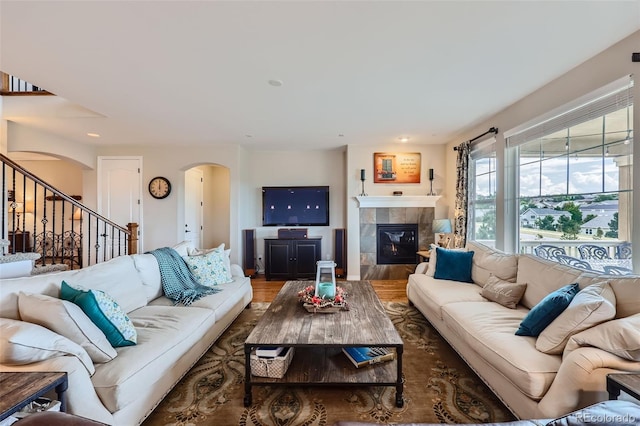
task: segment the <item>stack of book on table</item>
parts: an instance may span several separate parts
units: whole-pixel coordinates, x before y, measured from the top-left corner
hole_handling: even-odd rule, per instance
[[[369,365],[392,360],[395,358],[395,352],[388,348],[380,347],[344,347],[342,350],[349,360],[358,368]]]
[[[260,347],[256,348],[256,356],[260,357],[261,358],[274,358],[278,356],[283,352],[285,348],[284,347],[268,346],[262,346],[264,347]]]

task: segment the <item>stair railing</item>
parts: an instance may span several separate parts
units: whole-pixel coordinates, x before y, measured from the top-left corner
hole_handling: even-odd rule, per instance
[[[67,265],[62,268],[78,269],[122,255],[137,253],[137,224],[131,223],[124,227],[95,212],[81,203],[81,196],[66,194],[47,183],[7,157],[1,154],[3,182],[0,205],[2,218],[0,237],[9,240],[8,253],[34,252],[40,254],[40,258],[36,261],[36,267],[48,265]]]

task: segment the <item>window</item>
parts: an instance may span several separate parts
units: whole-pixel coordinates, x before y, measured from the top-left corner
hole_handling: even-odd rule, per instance
[[[470,183],[468,229],[468,238],[495,248],[496,232],[496,157],[495,138],[491,138],[472,144],[469,175]]]
[[[518,178],[517,200],[521,215],[528,209],[552,209],[564,214],[554,223],[539,221],[535,229],[521,226],[519,230],[519,248],[521,253],[532,253],[534,247],[540,244],[560,245],[571,256],[580,258],[582,250],[577,249],[582,245],[589,244],[605,248],[610,258],[609,264],[631,268],[630,258],[616,263],[617,245],[631,241],[632,207],[632,170],[633,130],[632,126],[633,106],[631,91],[634,82],[628,77],[622,81],[617,82],[593,95],[582,104],[507,137],[507,148],[516,151]],[[602,272],[603,262],[588,261],[594,270]]]

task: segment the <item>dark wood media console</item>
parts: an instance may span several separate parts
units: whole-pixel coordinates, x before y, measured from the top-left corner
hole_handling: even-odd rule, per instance
[[[292,239],[265,238],[265,277],[267,281],[273,279],[280,280],[314,279],[316,274],[316,265],[317,261],[321,260],[321,237],[315,237],[314,238]]]

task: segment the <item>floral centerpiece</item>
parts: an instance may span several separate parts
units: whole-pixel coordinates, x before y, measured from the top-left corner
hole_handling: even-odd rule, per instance
[[[331,298],[320,297],[315,294],[315,287],[310,285],[306,287],[298,293],[299,300],[302,302],[304,307],[310,312],[318,312],[329,313],[336,312],[340,310],[348,310],[348,306],[346,299],[347,294],[342,287],[336,286],[335,296]]]

